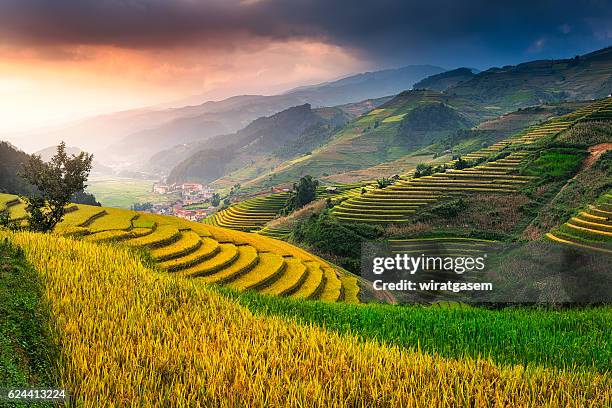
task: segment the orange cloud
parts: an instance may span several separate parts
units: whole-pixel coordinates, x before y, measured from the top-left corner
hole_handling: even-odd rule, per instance
[[[309,41],[291,41],[266,43],[227,50],[192,47],[177,47],[166,49],[132,49],[109,46],[90,46],[19,48],[5,46],[0,49],[0,110],[0,132],[31,127],[51,121],[61,121],[96,113],[152,105],[201,94],[211,98],[221,98],[237,94],[252,93],[274,94],[296,86],[328,80],[361,69],[363,64],[340,47]]]

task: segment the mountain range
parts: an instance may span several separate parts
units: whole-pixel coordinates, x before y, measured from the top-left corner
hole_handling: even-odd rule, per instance
[[[251,172],[230,171],[215,182],[223,187],[238,180],[256,186],[265,187],[290,182],[306,174],[318,177],[326,177],[332,174],[362,169],[398,159],[404,156],[417,153],[426,146],[452,136],[462,129],[466,129],[509,112],[535,105],[572,100],[588,100],[612,93],[612,48],[608,48],[570,59],[535,61],[499,68],[493,68],[477,73],[467,67],[432,75],[416,83],[413,91],[405,91],[368,114],[356,118],[332,135],[320,146],[304,157],[292,157],[263,174],[258,171],[256,179]],[[210,181],[210,175],[196,169],[203,153],[197,152],[178,165],[171,173],[173,182],[194,179]]]
[[[148,108],[131,110],[89,118],[63,126],[9,138],[14,144],[27,151],[34,151],[56,144],[61,140],[95,154],[99,161],[117,166],[129,167],[147,160],[155,153],[173,146],[196,141],[202,141],[213,136],[236,132],[257,118],[272,115],[290,107],[308,103],[316,107],[340,105],[399,93],[425,77],[442,72],[444,68],[420,65],[354,75],[339,80],[312,86],[294,89],[283,94],[270,96],[256,95],[244,95],[231,97],[221,101],[209,101],[198,105],[164,109]]]

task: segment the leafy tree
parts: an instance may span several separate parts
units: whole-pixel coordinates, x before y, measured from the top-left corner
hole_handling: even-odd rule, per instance
[[[221,198],[219,194],[214,192],[211,198],[211,204],[215,207],[219,206],[220,202],[221,202]]]
[[[433,166],[422,163],[421,163],[417,165],[416,170],[414,174],[414,178],[419,178],[419,177],[431,175],[433,171]]]
[[[29,225],[31,230],[43,232],[52,231],[57,224],[62,221],[65,213],[65,207],[76,193],[84,191],[87,179],[92,166],[93,155],[82,152],[77,156],[73,155],[68,156],[64,141],[57,148],[57,152],[49,162],[44,162],[38,154],[29,156],[20,175],[24,179],[37,188],[39,194],[23,197],[26,203],[26,210],[29,215]]]
[[[469,167],[469,163],[460,156],[458,156],[457,160],[454,164],[454,168],[458,170],[461,170]]]
[[[319,185],[318,181],[313,179],[309,174],[300,179],[299,183],[293,185],[293,191],[292,191],[286,207],[288,211],[293,211],[300,208],[314,200],[316,196],[316,190]]]
[[[379,189],[383,189],[388,186],[392,184],[392,183],[391,179],[382,177],[384,178],[380,179],[377,179],[377,186]]]

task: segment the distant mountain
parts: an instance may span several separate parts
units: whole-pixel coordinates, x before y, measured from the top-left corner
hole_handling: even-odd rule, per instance
[[[168,175],[171,170],[182,161],[200,150],[204,150],[219,149],[231,144],[232,138],[225,135],[204,140],[198,140],[173,146],[165,150],[160,151],[153,155],[148,161],[137,168],[139,171],[163,177]],[[329,135],[329,130],[325,130],[317,133],[314,129],[310,135],[306,135],[300,140],[289,142],[283,148],[279,148],[279,155],[287,156],[299,152],[305,152],[320,146],[316,145]],[[347,118],[353,118],[371,110],[387,102],[393,98],[392,96],[382,97],[383,98],[370,99],[358,102],[341,105],[336,107],[345,113]],[[325,108],[317,108],[316,112],[326,112]],[[328,109],[327,112],[336,112],[336,109]]]
[[[345,112],[338,108],[323,108],[313,109],[309,103],[290,108],[271,116],[259,118],[240,131],[233,134],[215,137],[205,144],[214,147],[202,148],[189,156],[175,167],[168,178],[168,182],[197,181],[208,183],[238,170],[249,179],[269,170],[271,166],[294,156],[305,153],[325,142],[336,129],[347,123],[350,118]]]
[[[98,161],[94,154],[94,159],[92,165],[92,169],[91,174],[95,176],[96,175],[111,175],[114,173],[111,168],[102,164]],[[35,152],[35,154],[41,156],[43,161],[48,161],[56,154],[57,150],[57,146],[50,146],[46,148]],[[78,155],[85,150],[83,150],[77,147],[71,146],[66,146],[66,152],[70,155]]]
[[[12,137],[13,142],[27,151],[35,151],[63,140],[69,145],[77,145],[86,150],[94,153],[99,161],[129,167],[147,160],[155,153],[173,146],[203,140],[216,135],[235,132],[259,117],[272,115],[293,106],[309,103],[315,107],[332,106],[395,94],[411,87],[416,82],[435,73],[443,72],[442,68],[430,66],[409,66],[403,68],[358,74],[336,81],[293,90],[281,95],[264,96],[260,95],[246,95],[236,96],[220,101],[210,101],[197,105],[166,109],[152,108],[138,109],[97,116],[63,126]]]
[[[290,106],[304,103],[300,98],[292,96],[260,96],[246,95],[231,98],[218,102],[208,102],[198,107],[187,107],[178,109],[184,112],[182,116],[157,126],[138,131],[130,134],[117,141],[99,152],[99,157],[110,163],[118,163],[131,165],[144,163],[156,153],[178,145],[189,144],[193,142],[203,142],[214,136],[233,133],[246,126],[257,118],[274,114]]]
[[[539,60],[501,68],[492,68],[477,74],[472,78],[466,81],[460,82],[446,90],[448,94],[461,97],[476,102],[496,106],[508,111],[521,107],[565,100],[585,100],[604,97],[612,93],[612,46],[584,55],[569,59],[555,60]]]
[[[434,90],[442,92],[455,85],[473,78],[475,74],[472,69],[463,67],[438,74],[430,76],[418,82],[414,85],[414,89],[425,89]]]
[[[315,106],[333,106],[368,99],[394,95],[404,90],[409,89],[417,82],[426,77],[444,72],[444,68],[428,65],[415,65],[394,69],[390,69],[353,75],[342,79],[309,87],[298,88],[287,92],[286,95],[299,96]]]

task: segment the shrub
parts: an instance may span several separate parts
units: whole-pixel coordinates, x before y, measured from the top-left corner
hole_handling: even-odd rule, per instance
[[[341,223],[334,217],[326,211],[319,214],[313,214],[308,218],[298,223],[294,229],[292,236],[293,240],[307,245],[330,254],[338,256],[341,258],[340,262],[342,266],[356,273],[359,273],[359,268],[361,252],[361,244],[366,241],[374,240],[383,236],[383,227],[366,224],[345,224]]]

